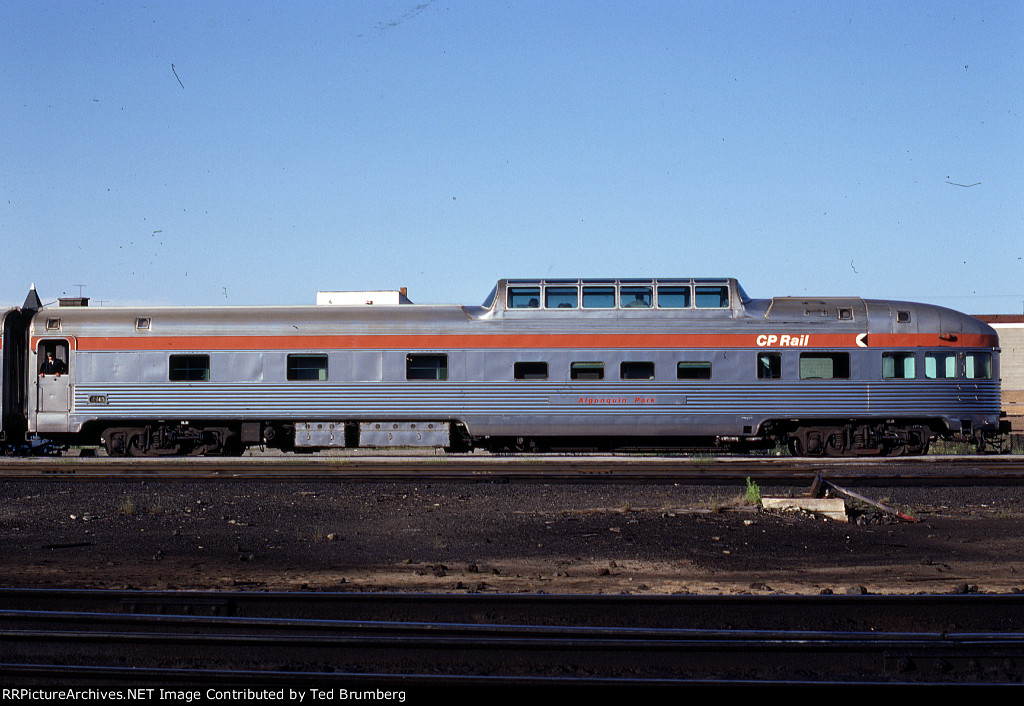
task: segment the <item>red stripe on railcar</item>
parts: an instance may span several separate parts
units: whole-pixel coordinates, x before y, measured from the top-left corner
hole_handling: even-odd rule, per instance
[[[859,334],[796,333],[787,336],[789,343],[780,346],[778,339],[765,345],[764,334],[454,334],[412,335],[280,335],[166,336],[144,334],[119,337],[77,337],[77,349],[81,351],[202,350],[386,350],[467,349],[753,349],[767,350],[790,349],[856,349]],[[957,334],[954,341],[941,340],[938,334],[903,334],[871,333],[866,336],[866,347],[875,348],[991,348],[999,345],[997,336],[981,334]],[[43,339],[72,338],[67,336],[33,336],[33,349]]]

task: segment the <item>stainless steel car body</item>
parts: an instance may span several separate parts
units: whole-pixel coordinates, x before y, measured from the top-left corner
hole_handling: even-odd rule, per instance
[[[67,373],[29,378],[28,431],[43,434],[70,434],[124,424],[211,421],[276,425],[435,422],[456,424],[472,438],[690,437],[753,438],[773,424],[822,420],[911,420],[939,425],[948,432],[997,429],[1000,404],[997,336],[992,328],[969,316],[937,306],[846,297],[749,299],[734,279],[501,280],[484,306],[406,305],[356,307],[54,308],[38,311],[30,324],[30,369],[38,371],[44,349],[65,351]],[[916,374],[895,378],[882,375],[885,355],[899,354],[900,364]],[[926,369],[939,356],[942,377],[928,376]],[[761,378],[758,366],[778,368]]]

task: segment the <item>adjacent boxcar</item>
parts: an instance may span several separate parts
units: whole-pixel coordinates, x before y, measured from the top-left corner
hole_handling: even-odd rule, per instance
[[[992,327],[964,314],[927,304],[842,298],[750,299],[733,279],[611,279],[607,280],[501,280],[482,306],[396,304],[371,306],[39,309],[28,326],[27,369],[40,372],[48,353],[57,371],[27,375],[24,408],[28,433],[78,443],[101,443],[114,455],[229,453],[262,444],[297,450],[336,447],[438,446],[453,449],[641,448],[699,444],[768,446],[784,442],[796,455],[921,454],[934,436],[981,440],[999,429],[998,339]]]

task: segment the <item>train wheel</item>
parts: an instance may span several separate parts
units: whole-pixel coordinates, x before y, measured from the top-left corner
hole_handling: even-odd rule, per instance
[[[130,436],[127,442],[126,447],[127,455],[135,457],[142,457],[148,455],[146,446],[145,435],[142,433],[137,433]]]
[[[794,456],[801,457],[816,457],[824,455],[824,450],[825,442],[823,436],[825,430],[814,427],[799,427],[788,436],[788,444],[790,451]]]
[[[905,455],[910,456],[927,454],[929,446],[929,433],[926,427],[920,426],[912,426],[900,430],[902,438],[902,442],[893,447],[887,454],[895,457]]]
[[[103,442],[108,456],[113,457],[122,457],[126,455],[125,442],[125,438],[123,430],[117,429],[107,429],[103,435]]]
[[[801,457],[805,455],[802,443],[798,437],[789,437],[788,442],[788,448],[791,455],[795,457]]]
[[[832,457],[840,457],[848,455],[845,443],[840,433],[834,433],[827,436],[824,446],[825,455]]]

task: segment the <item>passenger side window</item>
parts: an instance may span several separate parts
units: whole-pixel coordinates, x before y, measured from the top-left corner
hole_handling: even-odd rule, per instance
[[[206,354],[197,354],[193,355],[169,355],[169,381],[208,381],[210,377],[210,356]]]
[[[615,288],[611,286],[583,286],[583,308],[615,308]]]
[[[553,308],[577,308],[578,294],[578,289],[575,287],[547,287],[545,290],[545,307],[550,309]]]
[[[925,377],[929,379],[953,379],[957,377],[957,357],[956,353],[950,352],[933,352],[925,354]]]
[[[652,305],[652,288],[647,286],[622,286],[620,289],[620,305],[624,308],[650,308]]]
[[[657,290],[658,304],[658,308],[689,308],[691,303],[691,291],[689,286],[659,286]]]
[[[781,370],[781,353],[773,352],[766,352],[757,354],[757,377],[760,379],[779,379],[782,377]]]
[[[800,379],[845,379],[850,377],[849,354],[845,353],[800,353]]]
[[[436,380],[443,381],[448,379],[447,354],[408,354],[406,359],[407,365],[407,380]]]
[[[965,376],[969,379],[983,379],[987,380],[992,378],[991,354],[987,353],[967,353],[965,357]]]
[[[540,304],[540,287],[509,287],[507,293],[507,308],[511,309],[534,308],[539,308]]]
[[[646,361],[629,361],[620,363],[620,379],[633,379],[654,380],[654,363]]]
[[[697,285],[695,289],[695,300],[697,308],[729,308],[728,286],[701,286]]]
[[[328,359],[326,354],[288,354],[287,359],[287,379],[291,381],[326,381],[328,377]]]
[[[572,362],[570,368],[570,378],[573,380],[602,380],[604,377],[604,366],[603,362]]]
[[[546,380],[548,377],[548,364],[545,362],[516,362],[514,365],[514,378],[517,380]]]
[[[677,379],[688,379],[693,380],[702,379],[711,379],[712,366],[710,362],[696,362],[682,361],[677,363]]]
[[[911,353],[892,352],[882,354],[882,374],[884,379],[912,379],[916,377],[915,364],[915,355]]]

